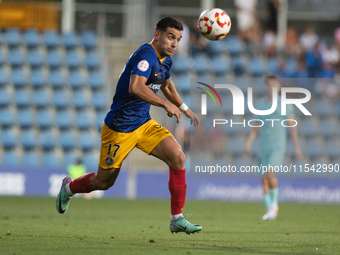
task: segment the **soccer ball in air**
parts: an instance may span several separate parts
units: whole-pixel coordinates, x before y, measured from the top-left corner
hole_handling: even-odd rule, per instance
[[[200,15],[197,26],[203,36],[208,39],[214,41],[223,39],[229,32],[231,27],[231,22],[230,18],[226,12],[221,9],[217,8],[214,8],[203,11]]]

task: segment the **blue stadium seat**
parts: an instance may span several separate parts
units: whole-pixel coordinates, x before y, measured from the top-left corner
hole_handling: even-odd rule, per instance
[[[70,71],[69,76],[69,80],[70,86],[74,89],[78,89],[83,87],[84,85],[84,81],[82,73],[78,70],[73,70],[75,71]]]
[[[268,71],[271,73],[275,73],[277,71],[279,64],[279,62],[277,58],[273,57],[274,58],[269,58],[268,61]]]
[[[64,86],[65,82],[64,76],[63,75],[61,71],[62,70],[56,69],[50,71],[49,79],[52,86],[52,87],[56,88],[60,88]]]
[[[16,150],[5,150],[3,154],[3,164],[6,166],[19,166],[21,162],[21,160]]]
[[[30,50],[32,51],[28,51],[28,55],[27,56],[29,65],[32,67],[40,67],[43,63],[43,59],[42,55],[39,50]]]
[[[19,45],[20,43],[20,33],[19,29],[15,28],[10,28],[6,30],[5,35],[5,36],[7,43],[10,47],[14,47]]]
[[[97,53],[95,52],[88,52],[85,57],[85,63],[89,69],[94,69],[99,67],[100,65],[100,61]]]
[[[11,102],[11,98],[10,94],[7,89],[6,87],[4,88],[0,88],[0,107],[8,106]]]
[[[60,143],[63,150],[68,150],[72,149],[76,147],[76,140],[77,140],[74,133],[72,131],[66,130],[67,131],[62,131],[60,134]]]
[[[83,92],[85,91],[75,91],[73,94],[72,98],[73,106],[78,109],[87,107],[88,106],[90,102],[89,102],[85,93]]]
[[[232,59],[232,68],[236,76],[239,76],[245,73],[246,69],[246,64],[243,58],[239,57],[236,57]]]
[[[193,66],[197,74],[204,74],[211,71],[212,64],[209,58],[204,54],[198,54],[193,57]]]
[[[83,45],[87,50],[96,47],[96,37],[94,32],[92,31],[83,31],[81,35],[81,38]]]
[[[227,59],[223,57],[219,56],[217,56],[212,59],[213,66],[212,64],[215,75],[221,76],[219,75],[224,75],[229,72],[231,71],[231,65],[230,61],[227,61]]]
[[[23,130],[22,129],[20,138],[21,142],[22,145],[25,150],[30,149],[34,149],[37,145],[38,147],[38,139],[37,134],[32,130],[34,129],[26,129],[28,130]]]
[[[311,117],[307,117],[305,120],[299,121],[303,123],[299,123],[301,124],[297,126],[300,133],[307,137],[312,137],[316,136],[320,134],[320,125],[319,121],[315,118]]]
[[[89,171],[96,171],[98,167],[98,156],[100,155],[97,155],[91,151],[87,152],[86,151],[83,155],[83,162],[85,166],[86,166]]]
[[[70,99],[68,93],[65,92],[65,90],[58,90],[60,91],[55,91],[53,94],[53,102],[56,108],[65,108],[71,105],[70,103]]]
[[[0,126],[5,127],[12,127],[14,125],[16,117],[13,111],[9,108],[1,108],[0,111]]]
[[[77,158],[78,158],[76,153],[74,153],[76,152],[72,150],[70,151],[65,151],[63,157],[63,164],[65,167],[71,164],[74,164],[76,162]]]
[[[34,69],[36,70],[32,70],[30,74],[30,81],[32,86],[36,88],[38,87],[42,87],[46,85],[46,77],[44,73],[41,69]]]
[[[247,140],[243,137],[231,137],[229,141],[227,143],[227,147],[228,151],[232,153],[234,157],[235,156],[238,156],[244,154],[244,152],[243,148],[246,141]]]
[[[0,86],[6,85],[7,81],[8,83],[8,79],[7,72],[3,69],[1,67],[0,72]]]
[[[250,81],[251,81],[251,80],[245,77],[240,78],[236,79],[236,86],[241,89],[243,93],[247,93],[247,91],[248,87],[252,87],[250,86],[252,85]],[[245,108],[247,108],[246,106]]]
[[[12,67],[15,67],[23,65],[23,54],[21,50],[17,49],[13,49],[9,51],[8,59],[9,63]]]
[[[52,127],[54,124],[54,116],[53,116],[51,111],[47,109],[43,109],[45,110],[38,110],[37,113],[37,123],[40,128],[43,129]]]
[[[316,138],[312,138],[308,140],[307,141],[306,146],[307,154],[311,157],[313,158],[321,156],[325,156],[325,148],[323,145],[322,139]]]
[[[335,105],[328,100],[326,99],[321,99],[317,100],[314,108],[315,112],[321,116],[319,117],[324,117],[333,116],[335,113]]]
[[[32,167],[36,167],[40,166],[40,158],[38,154],[35,150],[31,150],[33,151],[25,151],[23,157],[23,165],[26,166]]]
[[[64,33],[66,34],[62,34],[62,40],[65,47],[69,49],[69,48],[73,48],[77,46],[78,46],[78,41],[77,37],[75,33]]]
[[[80,57],[77,51],[75,50],[71,50],[73,51],[68,51],[66,54],[66,64],[67,64],[69,68],[77,68],[82,65],[80,58]]]
[[[98,148],[99,141],[97,137],[95,136],[93,132],[89,132],[85,131],[80,133],[80,146],[82,149],[83,150],[91,150],[97,148]]]
[[[227,53],[227,46],[224,40],[219,40],[221,41],[213,41],[209,42],[207,49],[208,52],[210,56],[219,56],[224,53]]]
[[[89,72],[89,74],[88,81],[90,86],[93,90],[102,88],[104,84],[104,80],[100,72],[95,71],[93,72]]]
[[[249,65],[249,69],[248,71],[253,77],[257,77],[261,76],[265,73],[266,67],[264,60],[260,58],[252,58],[250,61]]]
[[[68,110],[58,110],[56,114],[57,115],[56,118],[57,125],[58,125],[60,129],[68,129],[74,126],[74,118],[70,111]]]
[[[171,69],[174,73],[178,73],[180,74],[189,72],[191,70],[191,66],[192,66],[190,58],[183,56],[178,56],[174,58],[173,61],[172,69]]]
[[[96,121],[95,119],[96,123],[96,126],[98,130],[101,130],[105,117],[107,113],[107,111],[102,111],[100,112],[96,112],[96,117],[95,115]]]
[[[101,92],[93,92],[92,95],[92,104],[95,108],[96,110],[100,110],[104,109],[108,106],[107,102],[107,98],[105,93]]]
[[[340,157],[340,144],[338,140],[333,139],[333,140],[328,141],[326,144],[326,148],[327,156],[329,156],[331,158],[336,158]],[[339,164],[339,162],[336,163]]]
[[[53,47],[57,47],[60,43],[59,35],[58,35],[56,31],[52,30],[47,30],[49,31],[45,31],[44,36],[44,41],[46,46],[50,48]]]
[[[5,63],[6,59],[6,58],[2,49],[0,49],[0,65],[3,65]]]
[[[31,104],[31,98],[29,92],[28,93],[27,89],[23,88],[24,89],[16,89],[14,93],[14,100],[17,106],[18,107],[20,108],[25,107],[29,107]]]
[[[35,122],[34,120],[34,116],[32,110],[29,108],[25,108],[23,109],[19,109],[18,112],[17,116],[18,120],[18,123],[21,128],[28,128],[33,126]]]
[[[62,62],[62,60],[60,52],[57,50],[51,50],[47,52],[47,63],[51,68],[55,68],[61,66]]]
[[[36,29],[28,29],[30,30],[25,30],[24,35],[24,40],[27,46],[30,47],[35,47],[39,45],[39,39],[38,30]]]
[[[45,89],[38,89],[40,90],[35,90],[33,93],[33,102],[37,108],[42,108],[50,106],[51,102],[50,96],[49,95]]]
[[[7,148],[12,148],[16,147],[17,142],[16,135],[16,134],[13,129],[3,129],[5,130],[1,130],[1,143],[4,148],[9,149]]]
[[[188,93],[190,90],[190,77],[186,75],[180,75],[178,78],[177,84],[174,85],[177,86],[178,86],[179,90],[183,93]]]
[[[61,165],[60,162],[58,155],[55,151],[51,150],[53,151],[45,151],[42,156],[43,159],[42,160],[44,166],[52,168],[57,168]]]
[[[322,121],[321,122],[321,129],[322,135],[326,138],[338,137],[340,133],[339,128],[338,120],[337,120],[330,118],[331,119],[326,119]]]
[[[21,68],[15,68],[17,69],[12,69],[11,77],[12,83],[13,83],[15,87],[20,87],[25,85],[26,81],[26,75],[23,69]]]
[[[297,71],[297,60],[293,58],[286,60],[286,72],[289,77],[290,77],[296,73]]]
[[[41,147],[45,150],[47,150],[54,149],[57,145],[57,139],[55,133],[52,132],[52,130],[44,130],[46,131],[41,131],[39,134],[39,143]]]
[[[230,55],[235,56],[240,54],[244,52],[245,51],[245,47],[243,41],[237,37],[233,36],[228,36],[226,40],[227,46],[228,52],[229,50]]]
[[[81,129],[88,129],[92,127],[91,119],[88,112],[86,111],[79,111],[81,112],[77,112],[76,117],[76,123],[78,128]]]

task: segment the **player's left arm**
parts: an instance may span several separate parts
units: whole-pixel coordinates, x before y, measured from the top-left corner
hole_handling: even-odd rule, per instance
[[[166,98],[172,103],[178,107],[180,107],[182,106],[184,102],[183,101],[177,92],[177,91],[174,84],[171,79],[171,77],[168,77],[170,78],[165,80],[160,88]],[[189,119],[190,117],[191,124],[194,124],[194,126],[196,129],[199,125],[199,120],[196,114],[188,108],[184,111],[183,112]]]
[[[289,117],[288,116],[287,121],[290,127],[290,132],[293,142],[295,150],[295,154],[297,159],[302,159],[303,157],[303,153],[301,149],[300,148],[298,140],[298,131],[296,126],[294,126],[295,124],[294,120],[293,122],[294,117],[293,115],[293,117]]]

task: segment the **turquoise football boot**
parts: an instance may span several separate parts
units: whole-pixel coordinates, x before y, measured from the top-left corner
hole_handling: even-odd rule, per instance
[[[56,200],[56,208],[59,213],[62,214],[66,212],[68,208],[70,201],[72,197],[67,194],[65,186],[73,180],[68,176],[67,176],[63,179],[61,188]]]
[[[193,234],[202,230],[202,226],[198,225],[194,225],[187,221],[186,218],[191,215],[186,215],[185,217],[181,216],[177,219],[173,221],[174,220],[171,220],[170,225],[170,230],[173,234],[173,232],[177,233],[180,232],[184,232],[189,235],[192,233],[194,233]]]

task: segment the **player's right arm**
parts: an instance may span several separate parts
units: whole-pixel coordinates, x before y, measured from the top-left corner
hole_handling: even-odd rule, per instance
[[[251,130],[251,131],[244,146],[244,151],[249,152],[251,150],[252,144],[255,139],[259,129],[259,127],[253,127]]]
[[[179,110],[176,106],[165,99],[158,96],[149,88],[145,85],[148,79],[144,76],[133,74],[130,78],[129,89],[129,93],[135,96],[141,100],[155,106],[162,107],[165,109],[169,116],[173,116],[174,115],[177,119],[177,123],[179,123],[180,117],[181,115]]]

